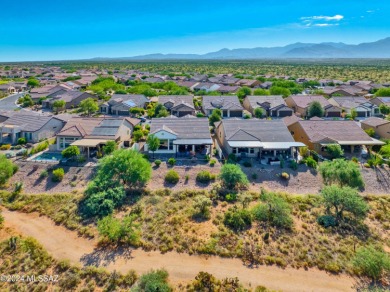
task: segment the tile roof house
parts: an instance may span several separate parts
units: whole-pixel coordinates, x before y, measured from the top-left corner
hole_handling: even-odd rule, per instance
[[[357,87],[348,85],[340,85],[342,86],[332,87],[324,87],[323,91],[325,95],[331,97],[335,95],[348,96],[356,96],[363,95],[367,93],[367,91],[362,89],[362,88]]]
[[[386,105],[390,107],[390,97],[376,97],[369,100],[372,104],[374,104],[378,106],[378,107],[382,104]]]
[[[236,82],[237,85],[241,86],[245,86],[253,88],[259,86],[261,82],[255,79],[241,79]]]
[[[74,117],[68,121],[60,132],[56,135],[57,139],[57,150],[62,150],[71,145],[90,147],[94,147],[105,143],[110,140],[116,141],[118,143],[130,140],[131,134],[134,126],[141,122],[137,119],[125,118],[101,118],[103,117],[94,118]],[[82,141],[75,144],[76,141]]]
[[[243,117],[243,108],[237,96],[203,96],[203,100],[202,104],[203,110],[207,116],[211,115],[214,109],[221,109],[223,118],[238,117]]]
[[[287,106],[282,96],[278,95],[276,96],[248,96],[244,98],[243,104],[244,108],[254,115],[254,110],[257,108],[262,108],[268,117],[280,118],[293,115],[293,110]]]
[[[159,103],[165,106],[170,113],[174,116],[181,117],[188,115],[195,115],[195,109],[193,101],[193,96],[189,95],[169,95],[167,96],[159,96],[158,99],[158,103]]]
[[[216,90],[216,91],[222,94],[232,94],[237,92],[241,87],[239,86],[232,86],[228,85],[224,85],[220,87]]]
[[[130,114],[129,110],[134,107],[141,108],[145,108],[146,103],[150,101],[146,96],[142,95],[119,94],[114,94],[109,101],[100,105],[100,112],[104,114],[118,115],[125,116],[129,116]]]
[[[199,82],[201,83],[198,83],[194,86],[191,88],[195,91],[198,91],[203,90],[207,92],[214,91],[218,90],[221,86],[221,85],[213,83],[203,82]]]
[[[37,101],[41,98],[46,97],[54,97],[55,95],[59,95],[72,90],[72,88],[64,84],[61,84],[57,85],[49,85],[42,87],[38,88],[34,88],[30,90],[30,94],[31,98],[35,101]]]
[[[329,103],[335,106],[340,108],[347,113],[350,114],[352,109],[356,110],[358,119],[359,118],[364,118],[378,115],[379,113],[379,107],[363,97],[344,96],[346,97],[333,97],[329,99]]]
[[[313,150],[322,155],[327,155],[326,146],[330,144],[339,144],[344,150],[352,152],[359,149],[362,145],[369,147],[376,145],[383,145],[384,143],[378,140],[372,138],[366,134],[355,121],[345,120],[325,120],[316,119],[312,120],[303,120],[295,122],[288,127],[295,140],[295,141],[305,143],[309,149]]]
[[[217,122],[215,131],[218,142],[226,155],[233,154],[237,156],[252,157],[256,157],[263,162],[267,164],[273,162],[280,163],[280,155],[286,159],[293,158],[295,148],[305,146],[304,144],[295,142],[283,120],[269,120],[249,119],[245,120],[239,119],[228,119]]]
[[[7,119],[0,124],[0,143],[4,143],[8,142],[12,144],[15,144],[19,138],[24,138],[30,143],[36,143],[43,139],[54,137],[63,127],[65,123],[61,120],[56,118],[55,116],[49,115],[39,114],[35,112],[29,111],[20,111],[13,114]]]
[[[152,134],[159,138],[160,142],[160,148],[154,153],[167,153],[182,156],[189,156],[190,152],[199,153],[203,155],[210,153],[213,142],[212,141],[210,133],[209,122],[207,118],[199,118],[188,116],[180,118],[175,117],[157,118],[152,119],[151,124],[150,134]]]
[[[60,100],[65,101],[65,108],[67,109],[74,108],[78,106],[79,106],[80,102],[88,98],[95,98],[95,96],[87,92],[84,92],[71,90],[60,94],[56,94],[52,97],[42,101],[42,107],[45,108],[53,109],[53,105],[55,101]]]
[[[390,121],[388,120],[383,119],[375,117],[371,117],[363,121],[361,121],[361,128],[364,130],[372,129],[374,130],[376,135],[380,138],[386,139],[390,139]]]
[[[320,103],[324,109],[325,114],[323,115],[326,117],[341,117],[341,109],[331,105],[326,98],[321,95],[291,95],[285,99],[286,104],[302,117],[306,117],[308,114],[308,110],[311,104],[315,101]]]

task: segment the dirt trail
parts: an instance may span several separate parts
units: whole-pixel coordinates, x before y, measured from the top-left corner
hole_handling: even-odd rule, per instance
[[[207,271],[219,278],[232,277],[238,277],[243,284],[252,287],[262,285],[272,289],[284,291],[353,291],[354,279],[347,276],[334,276],[315,269],[307,271],[290,268],[282,269],[271,266],[261,266],[260,268],[252,269],[245,267],[239,259],[227,259],[216,257],[191,256],[174,252],[163,254],[159,252],[146,252],[139,249],[133,250],[129,249],[112,251],[100,250],[96,248],[96,240],[90,240],[78,237],[76,233],[68,230],[61,226],[56,226],[50,218],[40,217],[36,214],[28,214],[17,212],[13,212],[4,209],[2,214],[5,218],[6,226],[14,228],[24,235],[36,238],[52,256],[58,259],[68,259],[74,263],[80,263],[84,265],[94,265],[106,267],[109,271],[116,270],[124,273],[133,268],[137,273],[144,273],[152,269],[165,268],[169,273],[171,281],[178,282],[192,280],[199,271]]]

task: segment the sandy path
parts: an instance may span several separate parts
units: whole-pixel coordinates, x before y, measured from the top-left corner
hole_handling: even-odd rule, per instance
[[[353,291],[354,280],[347,276],[334,276],[315,269],[307,271],[289,268],[283,269],[271,266],[262,266],[256,270],[245,267],[239,259],[227,259],[216,257],[191,256],[186,254],[179,254],[175,252],[164,254],[157,252],[146,252],[139,249],[135,250],[128,249],[124,250],[106,251],[96,249],[96,240],[90,240],[78,237],[76,233],[68,230],[61,226],[56,226],[50,218],[40,217],[36,214],[28,214],[8,211],[4,209],[3,214],[7,226],[15,228],[23,234],[36,238],[45,248],[51,254],[58,259],[68,259],[74,263],[80,263],[84,265],[94,265],[103,266],[110,270],[115,270],[123,272],[133,269],[140,273],[146,272],[151,269],[164,268],[168,271],[172,281],[177,282],[192,280],[199,271],[207,271],[219,278],[230,277],[238,277],[243,284],[252,287],[262,285],[272,289],[286,291]]]

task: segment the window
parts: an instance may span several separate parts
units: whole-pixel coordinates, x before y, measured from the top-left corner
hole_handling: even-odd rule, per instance
[[[249,152],[250,154],[254,154],[255,153],[255,149],[253,148],[249,148]]]
[[[160,140],[160,145],[159,150],[169,150],[169,146],[168,141],[170,140],[166,140],[166,139],[164,140]]]
[[[237,153],[237,148],[233,148],[233,153]]]
[[[173,150],[174,149],[173,140],[169,140],[169,150]]]

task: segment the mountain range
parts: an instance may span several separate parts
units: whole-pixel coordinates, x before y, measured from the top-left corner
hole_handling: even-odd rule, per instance
[[[228,60],[261,59],[274,59],[319,58],[390,58],[390,37],[378,41],[353,45],[342,43],[336,43],[330,42],[315,44],[317,43],[296,43],[280,47],[263,47],[235,49],[222,49],[218,51],[204,54],[153,54],[129,57],[117,58],[95,58],[91,60],[182,60]]]

